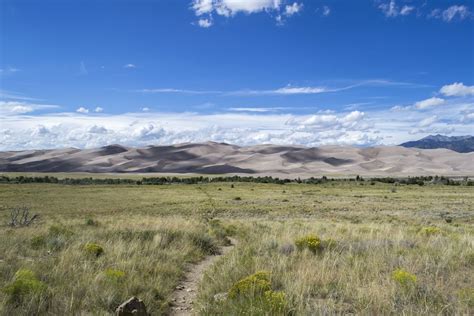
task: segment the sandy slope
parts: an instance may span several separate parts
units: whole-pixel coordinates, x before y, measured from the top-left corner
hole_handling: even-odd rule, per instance
[[[342,175],[435,175],[474,175],[474,153],[459,153],[446,149],[422,149],[398,147],[383,147],[361,148],[346,146],[326,146],[315,148],[292,146],[262,145],[246,147],[240,147],[223,143],[207,142],[198,144],[187,143],[169,146],[150,146],[143,148],[131,148],[118,145],[111,145],[100,148],[82,150],[71,148],[52,150],[34,150],[15,152],[0,152],[0,171],[49,172],[100,172],[173,173],[242,174],[284,176],[319,176],[323,174]]]

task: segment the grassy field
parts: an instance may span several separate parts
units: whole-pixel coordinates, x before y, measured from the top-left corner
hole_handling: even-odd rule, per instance
[[[293,184],[216,183],[199,185],[119,186],[98,185],[76,186],[49,184],[0,185],[0,315],[50,314],[55,315],[78,314],[109,315],[119,304],[133,295],[143,299],[150,313],[156,315],[169,313],[171,294],[189,265],[217,252],[230,236],[239,241],[237,246],[206,272],[195,307],[202,315],[301,315],[354,313],[359,314],[472,314],[474,310],[474,187],[436,185],[414,186],[344,182],[335,181],[317,185]],[[39,220],[30,227],[12,228],[7,226],[11,208],[27,206],[32,212],[40,214]]]

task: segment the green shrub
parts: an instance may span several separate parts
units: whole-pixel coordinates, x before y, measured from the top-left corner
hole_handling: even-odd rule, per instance
[[[268,308],[271,312],[273,314],[278,313],[282,313],[287,309],[288,303],[286,298],[286,294],[282,291],[275,291],[269,290],[264,293],[264,296],[265,302],[268,306]]]
[[[87,226],[97,226],[100,224],[97,221],[91,218],[87,218],[89,219],[86,219],[85,224]]]
[[[104,275],[106,278],[108,280],[114,283],[119,283],[123,281],[125,277],[125,272],[120,270],[114,269],[109,268],[104,271]]]
[[[315,235],[310,234],[302,237],[295,240],[295,244],[298,250],[303,251],[301,250],[307,249],[314,253],[319,252],[322,248],[322,243],[320,238]]]
[[[392,272],[392,279],[402,286],[405,287],[410,287],[416,285],[417,279],[416,275],[410,273],[402,269],[396,269],[396,270]]]
[[[240,198],[242,197],[235,197],[234,200],[237,201],[243,200]]]
[[[104,251],[103,247],[95,243],[87,243],[83,248],[86,253],[92,256],[98,257],[104,253]]]
[[[30,244],[32,248],[37,250],[45,246],[46,244],[46,237],[44,236],[36,236],[32,238],[31,237]]]
[[[229,292],[228,297],[232,299],[240,297],[252,298],[253,297],[262,295],[266,292],[271,290],[270,273],[265,271],[259,271],[242,279],[238,281],[230,288]]]
[[[441,233],[441,229],[437,227],[433,226],[427,226],[429,227],[424,227],[421,229],[421,233],[427,236],[429,236],[436,235]]]
[[[46,289],[46,285],[41,281],[37,278],[33,271],[26,269],[19,269],[15,274],[12,282],[2,289],[3,291],[10,296],[10,300],[15,302],[19,302],[27,295],[32,295],[40,293]]]
[[[49,250],[56,251],[62,249],[67,243],[74,234],[71,230],[63,226],[58,225],[50,226],[47,234],[33,237],[30,241],[30,244],[32,248],[37,250],[43,247],[47,247]]]

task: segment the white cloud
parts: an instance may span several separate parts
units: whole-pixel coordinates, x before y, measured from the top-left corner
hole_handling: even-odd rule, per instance
[[[239,13],[250,14],[262,12],[272,12],[276,13],[277,24],[283,24],[283,20],[282,15],[291,16],[301,11],[304,4],[295,2],[291,4],[284,6],[284,1],[280,0],[193,0],[191,4],[191,8],[198,17],[207,16],[204,18],[200,18],[197,23],[200,27],[208,27],[212,26],[212,15],[215,14],[226,17],[231,17]]]
[[[461,20],[462,20],[470,16],[470,12],[468,8],[466,6],[462,5],[454,5],[443,11],[441,16],[444,21],[449,22],[456,18],[456,17]]]
[[[469,110],[467,110],[461,111],[462,116],[461,117],[460,122],[464,124],[474,123],[474,106],[473,104],[473,109]]]
[[[94,112],[99,113],[103,112],[104,109],[101,107],[96,107],[94,110]]]
[[[445,100],[441,98],[435,97],[433,97],[428,99],[420,101],[415,103],[415,108],[420,109],[425,109],[440,105],[445,103]]]
[[[198,20],[198,25],[201,27],[205,28],[209,28],[213,24],[211,19],[205,18],[201,19]]]
[[[84,107],[78,107],[80,108],[76,109],[76,112],[85,114],[88,113],[89,113],[89,109],[88,109]]]
[[[150,110],[150,108],[148,107],[143,107],[141,110],[144,112],[149,112]]]
[[[457,83],[457,82],[452,84],[443,86],[440,90],[440,94],[441,93],[446,96],[456,96],[460,97],[467,96],[474,96],[474,86],[466,86],[462,83]]]
[[[240,112],[254,112],[261,113],[277,111],[283,108],[267,108],[249,107],[233,107],[228,109],[229,111]]]
[[[416,8],[412,6],[405,5],[401,8],[397,5],[395,0],[391,0],[390,2],[383,3],[379,5],[379,9],[383,12],[386,17],[396,17],[401,15],[404,16],[408,15]]]
[[[278,94],[317,94],[329,91],[326,88],[322,87],[296,87],[288,86],[286,87],[280,88],[273,91],[273,93]]]
[[[435,123],[438,119],[439,118],[435,115],[432,116],[424,119],[418,124],[421,127],[428,127]]]
[[[123,67],[127,69],[131,69],[136,68],[136,65],[134,64],[128,63],[130,64],[125,64]]]
[[[415,8],[416,7],[405,5],[401,8],[400,13],[402,15],[409,15]]]
[[[294,2],[294,3],[290,5],[286,5],[285,8],[285,15],[290,16],[291,16],[299,12],[303,9],[303,4],[301,3]]]
[[[365,116],[362,112],[355,112],[326,115],[301,115],[258,113],[233,113],[211,114],[179,113],[158,113],[110,115],[106,118],[97,116],[84,116],[72,113],[32,117],[33,116],[20,116],[6,120],[1,127],[9,130],[8,135],[0,131],[0,150],[29,148],[94,147],[116,143],[133,146],[143,146],[153,144],[168,144],[186,142],[220,141],[244,145],[257,144],[263,142],[278,144],[301,144],[313,146],[324,144],[374,144],[380,141],[376,132],[370,129],[369,124],[364,123]]]
[[[368,86],[394,86],[417,87],[427,87],[426,85],[407,82],[399,82],[383,79],[372,79],[368,80],[362,80],[353,82],[353,84],[340,87],[307,86],[296,86],[288,85],[284,87],[274,89],[264,90],[247,89],[230,91],[212,90],[193,90],[189,89],[167,88],[140,89],[136,90],[130,90],[130,92],[147,93],[167,93],[190,94],[211,94],[234,95],[281,95],[304,94],[315,94],[333,92],[337,92],[361,87]]]
[[[62,113],[38,115],[28,115],[18,114],[2,116],[0,127],[0,150],[73,147],[88,148],[117,143],[129,146],[145,146],[155,144],[173,144],[187,142],[219,141],[241,145],[250,145],[263,143],[284,144],[294,144],[312,146],[335,144],[370,145],[383,144],[389,145],[423,137],[432,132],[444,132],[460,135],[472,133],[472,123],[474,119],[473,104],[455,98],[446,100],[446,106],[428,108],[424,111],[398,111],[382,110],[339,112],[333,110],[315,109],[313,114],[303,115],[280,113],[276,111],[260,112],[250,111],[257,108],[247,108],[248,111],[236,111],[223,113],[203,114],[184,112],[179,113],[149,112],[131,113],[115,115],[83,115],[79,113]],[[435,122],[433,116],[439,118]]]
[[[33,112],[39,110],[58,108],[58,106],[56,105],[38,104],[20,101],[0,101],[0,114],[7,115],[23,114]]]
[[[322,14],[325,16],[329,16],[331,12],[331,11],[330,7],[326,6],[323,6],[323,9]]]
[[[108,131],[105,127],[97,125],[92,125],[88,130],[89,133],[98,134],[104,134],[108,132]]]

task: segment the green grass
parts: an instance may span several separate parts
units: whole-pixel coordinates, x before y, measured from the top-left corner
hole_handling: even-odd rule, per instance
[[[332,182],[318,185],[290,184],[286,185],[243,183],[216,183],[199,185],[127,186],[90,185],[78,186],[47,184],[0,185],[0,315],[60,314],[109,314],[121,303],[134,294],[142,299],[153,316],[169,311],[171,293],[184,274],[186,266],[218,251],[218,245],[227,244],[226,236],[233,235],[239,242],[233,251],[223,257],[206,273],[195,307],[203,314],[227,314],[258,313],[310,315],[315,313],[400,314],[473,314],[474,272],[474,187],[433,185],[419,186],[397,186],[394,193],[390,184],[361,185],[353,182]],[[268,271],[270,286],[266,291],[250,291],[251,295],[223,299],[216,305],[216,294],[228,293],[236,284],[259,271]],[[32,213],[40,214],[39,220],[31,227],[11,228],[6,225],[11,207],[28,206]],[[312,252],[309,246],[297,249],[295,241],[317,235],[322,245]],[[99,255],[86,250],[92,245],[102,248]],[[18,273],[29,277],[18,280]]]

